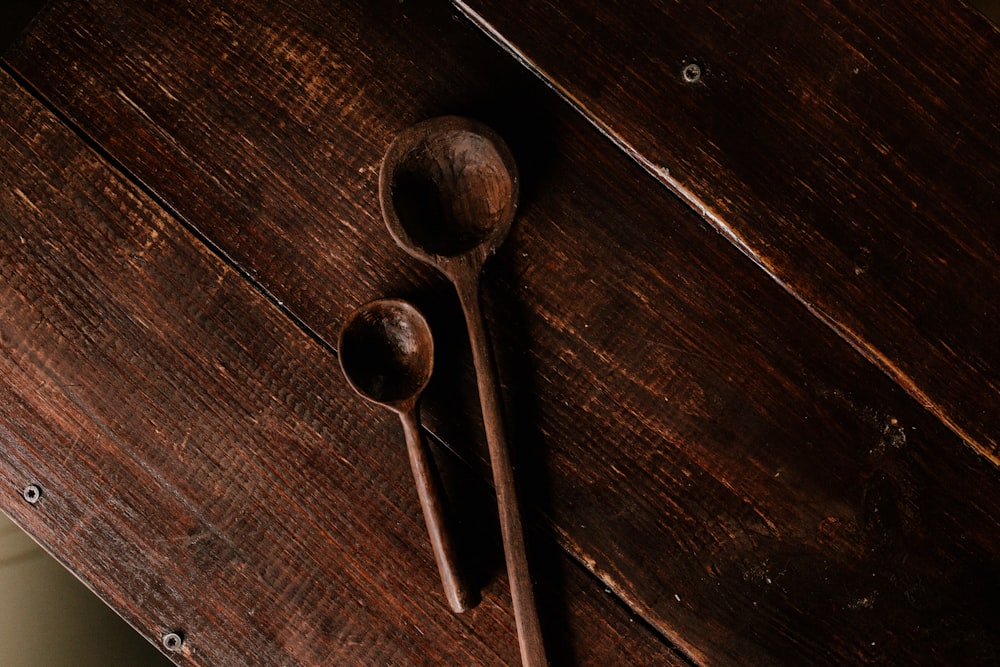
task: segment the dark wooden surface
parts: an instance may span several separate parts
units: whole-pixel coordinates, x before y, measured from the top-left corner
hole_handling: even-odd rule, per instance
[[[4,510],[152,640],[177,629],[185,639],[178,663],[226,665],[437,664],[506,664],[518,661],[513,619],[499,580],[478,608],[459,617],[446,610],[396,419],[358,399],[342,380],[335,356],[308,337],[173,220],[3,75],[2,200],[0,307],[2,398],[0,465]],[[564,578],[564,644],[573,660],[595,665],[612,664],[624,652],[631,663],[679,663],[669,650],[570,562],[562,558],[553,574]],[[18,493],[31,482],[43,489],[39,503],[30,506]]]
[[[556,543],[594,573],[593,592],[607,588],[698,664],[995,663],[998,647],[997,471],[670,193],[443,4],[305,2],[278,10],[264,4],[138,6],[55,2],[5,63],[125,173],[226,259],[230,280],[248,279],[309,335],[285,360],[305,397],[346,391],[321,363],[344,318],[360,302],[386,294],[408,295],[427,312],[441,345],[423,416],[431,431],[485,480],[488,476],[464,329],[449,286],[394,247],[378,213],[376,173],[383,152],[397,132],[418,120],[443,113],[466,113],[491,123],[511,144],[524,176],[521,212],[508,242],[487,268],[485,290],[530,522],[540,526],[540,560],[557,562]],[[382,581],[366,595],[405,596],[437,624],[415,646],[391,621],[352,606],[314,633],[334,644],[342,628],[389,626],[388,641],[409,661],[452,644],[451,632],[508,653],[474,656],[486,664],[516,660],[509,614],[496,597],[490,622],[431,616],[436,584],[429,550],[423,549],[425,580]],[[391,422],[345,404],[330,443],[349,460],[377,442],[399,443]],[[540,597],[548,626],[573,628],[575,599],[543,573]],[[549,639],[556,660],[599,661],[602,638],[564,630]],[[651,653],[640,634],[608,649],[608,664],[667,661],[672,653]],[[233,512],[212,502],[214,487],[192,490],[186,511],[222,525]],[[404,461],[394,477],[375,455],[369,467],[350,470],[344,485],[391,478],[406,493]],[[189,292],[188,268],[171,271],[176,298],[199,313],[212,311],[202,291]],[[405,540],[414,553],[424,545],[417,507],[402,503],[411,524],[404,533],[373,539],[392,558],[386,539]],[[220,433],[228,433],[248,397],[222,395],[211,415]],[[35,526],[33,532],[79,570],[88,551]],[[222,459],[213,475],[232,483],[259,485],[259,471]],[[76,352],[52,341],[24,363],[29,369]],[[126,597],[143,586],[122,586],[114,604],[163,614],[156,602]],[[287,614],[298,600],[294,587],[266,599],[269,615]],[[291,337],[287,322],[244,287],[240,299],[258,304]],[[13,396],[30,405],[37,384],[6,382]],[[268,464],[311,469],[313,462],[284,453]],[[197,615],[216,608],[216,593],[186,602]],[[316,526],[339,507],[327,501],[303,524]],[[172,486],[191,484],[183,470],[171,469],[160,477]],[[480,555],[496,563],[499,547],[480,536]],[[210,565],[185,573],[202,584],[217,575]],[[152,569],[168,588],[184,573]],[[163,364],[168,386],[181,387],[174,364]],[[178,415],[176,429],[198,413],[195,405]],[[4,424],[32,423],[11,408]],[[26,337],[31,321],[4,325]],[[32,517],[11,495],[6,509]],[[323,528],[333,541],[341,534],[337,523]],[[241,360],[256,369],[252,346]],[[365,560],[350,563],[363,581]],[[116,383],[105,374],[92,388]]]
[[[458,5],[555,87],[599,127],[815,313],[991,461],[1000,463],[1000,348],[997,344],[1000,249],[1000,32],[960,2],[949,0],[871,4],[829,0],[796,7],[750,0],[715,2],[631,2],[625,7],[580,0],[542,0],[517,4],[494,0],[461,0]],[[697,62],[704,75],[694,84],[684,82],[682,67]]]

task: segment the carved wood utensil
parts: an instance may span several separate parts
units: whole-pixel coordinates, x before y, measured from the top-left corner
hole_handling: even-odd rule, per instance
[[[473,356],[498,502],[501,529],[523,664],[527,667],[547,665],[525,546],[523,526],[502,414],[496,369],[481,310],[479,288],[482,265],[508,234],[515,212],[519,189],[518,172],[509,148],[493,130],[478,122],[452,115],[424,121],[401,132],[389,147],[380,168],[379,195],[384,221],[399,246],[415,257],[440,269],[454,284],[465,315]]]
[[[479,602],[476,593],[468,588],[460,574],[453,535],[449,528],[442,485],[421,432],[417,407],[420,396],[432,374],[434,351],[432,334],[424,317],[412,304],[399,299],[380,299],[361,306],[349,316],[340,333],[338,346],[340,365],[350,385],[363,397],[396,412],[401,419],[411,466],[424,516],[446,597],[452,612],[462,613]]]

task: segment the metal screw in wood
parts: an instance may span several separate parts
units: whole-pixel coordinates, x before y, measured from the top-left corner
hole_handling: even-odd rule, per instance
[[[701,80],[703,73],[702,67],[697,63],[688,63],[683,67],[681,72],[683,80],[687,83],[696,83]]]
[[[162,636],[162,644],[165,649],[171,652],[176,652],[182,648],[184,641],[183,635],[178,632],[168,632]]]
[[[39,500],[41,496],[41,489],[38,485],[30,484],[24,488],[22,493],[24,500],[30,504],[36,504]]]

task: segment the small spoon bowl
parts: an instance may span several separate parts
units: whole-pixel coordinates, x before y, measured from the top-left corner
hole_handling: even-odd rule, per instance
[[[383,214],[390,232],[399,245],[412,254],[443,269],[448,260],[479,251],[483,260],[502,242],[511,227],[518,201],[519,179],[516,164],[506,143],[488,126],[470,119],[454,116],[443,116],[419,123],[401,132],[395,139],[384,157],[380,173],[380,195]]]
[[[342,370],[355,391],[371,401],[400,411],[415,402],[426,386],[433,372],[434,352],[433,338],[429,326],[420,312],[408,302],[398,299],[384,299],[371,302],[354,311],[342,330],[338,347]]]

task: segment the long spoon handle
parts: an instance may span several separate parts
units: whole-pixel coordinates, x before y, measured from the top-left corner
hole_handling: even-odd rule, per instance
[[[421,432],[415,406],[400,414],[411,466],[430,539],[448,603],[453,612],[462,613],[477,603],[477,595],[467,587],[460,573],[453,535],[448,525],[444,491],[437,469],[431,461],[431,456]]]
[[[544,667],[547,663],[539,618],[528,563],[522,520],[509,449],[504,426],[496,369],[493,353],[486,334],[480,303],[478,269],[468,264],[452,277],[464,312],[477,375],[478,389],[483,415],[497,498],[500,522],[523,667]]]

